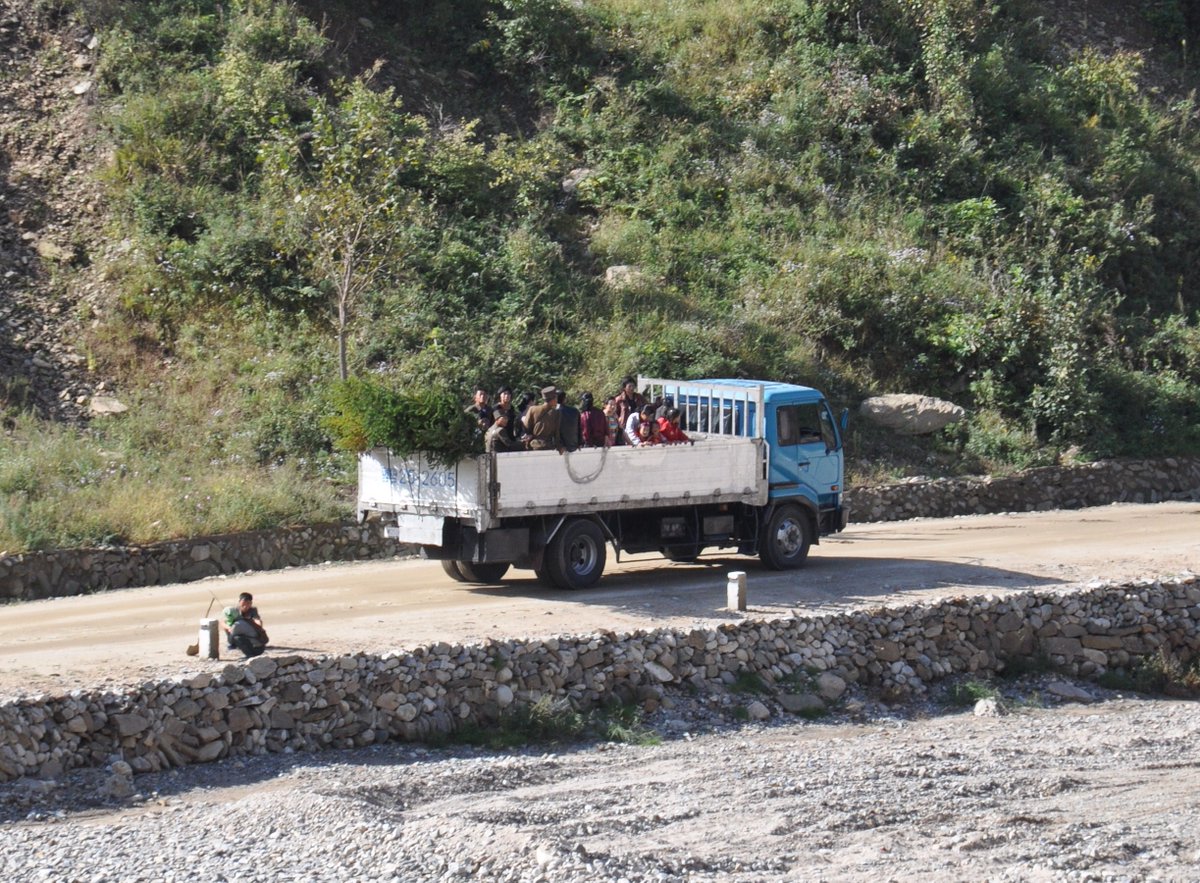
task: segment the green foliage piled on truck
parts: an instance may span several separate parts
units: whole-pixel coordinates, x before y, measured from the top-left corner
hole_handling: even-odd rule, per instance
[[[434,463],[451,466],[466,456],[483,451],[482,440],[474,419],[466,413],[453,392],[443,389],[396,389],[376,380],[352,378],[336,386],[333,396],[334,414],[326,419],[326,424],[338,448],[356,453],[383,446],[403,458],[424,452]]]

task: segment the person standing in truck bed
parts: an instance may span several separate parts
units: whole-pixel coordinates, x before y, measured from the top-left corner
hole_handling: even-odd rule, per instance
[[[527,447],[531,450],[544,450],[551,449],[562,450],[560,431],[560,423],[561,415],[558,409],[558,393],[556,387],[549,386],[542,389],[543,403],[530,407],[524,418],[524,426],[528,436]]]
[[[608,447],[611,443],[608,439],[608,419],[604,412],[594,406],[594,399],[591,392],[585,392],[581,397],[580,426],[581,443],[583,447]]]
[[[473,403],[465,409],[466,413],[474,419],[480,433],[484,433],[491,426],[492,414],[489,405],[489,393],[481,386],[477,386],[474,392]]]
[[[639,413],[642,407],[646,404],[643,396],[636,391],[636,381],[631,377],[626,377],[622,382],[622,391],[616,396],[616,415],[619,425],[624,429],[627,425],[631,415]],[[618,435],[619,443],[629,443],[628,437],[623,439]]]
[[[558,391],[558,409],[560,417],[559,432],[562,448],[569,453],[579,449],[581,440],[581,418],[580,411],[568,404],[566,392],[559,387]]]

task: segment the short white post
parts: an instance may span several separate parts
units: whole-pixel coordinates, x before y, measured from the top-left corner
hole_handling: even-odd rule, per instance
[[[219,659],[220,639],[220,632],[217,619],[202,619],[200,623],[198,644],[201,658]]]
[[[727,607],[731,610],[745,611],[747,607],[746,572],[735,571],[728,574],[727,597]]]

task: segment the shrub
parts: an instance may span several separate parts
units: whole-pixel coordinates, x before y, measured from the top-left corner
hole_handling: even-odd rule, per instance
[[[386,447],[403,458],[424,452],[435,463],[453,465],[464,457],[482,451],[482,443],[474,421],[464,411],[457,397],[443,389],[430,388],[394,389],[378,381],[351,378],[335,387],[332,398],[336,413],[327,420],[327,426],[333,435],[335,445],[345,450],[360,452],[373,447]]]

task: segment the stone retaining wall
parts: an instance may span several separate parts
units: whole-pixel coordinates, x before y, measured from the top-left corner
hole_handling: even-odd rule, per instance
[[[1082,508],[1118,502],[1151,503],[1172,499],[1200,499],[1200,458],[1167,458],[1159,460],[1105,461],[1079,466],[1037,468],[1006,477],[980,477],[915,481],[849,490],[846,495],[853,522],[891,521],[919,517],[948,517],[958,515]]]
[[[0,601],[40,599],[136,586],[186,582],[214,575],[335,561],[389,558],[407,551],[408,547],[383,537],[379,524],[341,523],[183,540],[144,546],[38,552],[0,557]],[[949,479],[913,482],[850,490],[845,496],[854,522],[888,521],[912,518],[1083,507],[1118,502],[1156,502],[1168,499],[1200,499],[1200,458],[1169,458],[1161,460],[1109,461],[1084,466],[1035,469],[1009,477]]]
[[[835,700],[851,682],[895,698],[923,694],[931,683],[954,673],[995,673],[1009,660],[1043,657],[1047,663],[1072,674],[1095,675],[1162,648],[1189,660],[1200,648],[1200,585],[1193,576],[1172,581],[1095,588],[1079,592],[1031,592],[1003,597],[956,598],[935,604],[731,624],[712,629],[638,631],[461,646],[438,644],[395,655],[358,655],[315,659],[263,656],[210,673],[142,685],[124,692],[85,690],[15,699],[0,705],[0,780],[32,775],[54,777],[69,769],[122,763],[139,772],[239,755],[356,747],[387,740],[417,740],[453,732],[465,723],[492,723],[512,707],[550,697],[584,711],[614,698],[654,709],[676,689],[719,693],[742,672],[756,673],[775,693],[758,701],[766,715]],[[811,693],[796,690],[799,681],[811,683]]]
[[[398,542],[384,538],[379,524],[335,523],[189,539],[142,546],[38,552],[0,557],[0,600],[28,600],[73,595],[137,586],[188,582],[216,575],[337,561],[391,558],[404,549]]]

